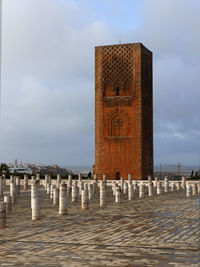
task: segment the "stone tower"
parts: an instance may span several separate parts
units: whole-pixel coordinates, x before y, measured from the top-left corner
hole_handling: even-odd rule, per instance
[[[99,179],[102,179],[102,174],[106,174],[108,179],[115,179],[117,180],[121,178],[127,179],[129,173],[132,173],[133,179],[146,179],[148,175],[153,175],[153,103],[152,80],[152,52],[147,49],[140,43],[126,44],[100,46],[95,48],[95,158],[94,173],[98,175]]]

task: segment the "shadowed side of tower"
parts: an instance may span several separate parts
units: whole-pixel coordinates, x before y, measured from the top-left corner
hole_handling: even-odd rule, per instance
[[[95,160],[94,173],[98,174],[100,179],[102,179],[102,175],[106,174],[108,179],[120,179],[120,177],[127,179],[129,173],[132,173],[134,179],[145,179],[149,175],[153,175],[153,107],[152,84],[152,53],[141,44],[138,43],[134,44],[129,44],[105,46],[96,47],[95,50]]]

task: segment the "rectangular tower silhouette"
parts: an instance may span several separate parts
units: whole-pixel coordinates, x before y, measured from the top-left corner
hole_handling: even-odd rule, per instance
[[[153,176],[153,103],[152,80],[152,52],[147,49],[140,43],[133,44],[125,44],[101,46],[95,48],[95,159],[94,172],[101,180],[103,174],[107,174],[107,179],[115,179],[117,180],[121,178],[127,179],[130,172],[134,179],[146,179],[149,175]]]

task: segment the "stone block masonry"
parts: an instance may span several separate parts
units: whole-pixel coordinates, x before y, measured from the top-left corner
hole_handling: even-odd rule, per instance
[[[94,173],[97,174],[99,179],[103,179],[103,174],[106,174],[107,179],[113,179],[120,180],[121,177],[128,180],[128,174],[133,173],[133,179],[146,179],[148,175],[153,176],[153,106],[152,83],[152,53],[139,42],[134,44],[130,44],[103,46],[95,47],[95,160]]]

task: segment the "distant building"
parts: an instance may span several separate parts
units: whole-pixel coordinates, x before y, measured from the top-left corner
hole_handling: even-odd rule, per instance
[[[32,170],[29,168],[28,168],[21,166],[13,166],[15,167],[10,167],[9,169],[10,173],[11,173],[15,174],[13,173],[26,174],[31,174],[29,175],[33,174]]]

